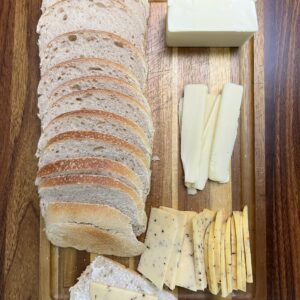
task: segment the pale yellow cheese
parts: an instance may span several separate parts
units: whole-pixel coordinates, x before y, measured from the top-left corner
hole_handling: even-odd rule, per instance
[[[192,220],[197,213],[193,212],[184,212],[187,216],[187,220],[185,228],[185,234],[183,243],[181,256],[178,265],[176,280],[176,285],[193,291],[197,290],[195,273],[194,262],[194,258],[193,235]]]
[[[227,287],[228,293],[231,293],[232,291],[232,267],[231,240],[231,218],[230,216],[227,220],[226,224],[225,235],[225,255],[226,267]]]
[[[215,263],[215,270],[217,283],[219,283],[221,278],[220,275],[220,257],[221,257],[220,253],[221,253],[220,249],[221,243],[220,245],[221,240],[222,228],[224,216],[223,215],[223,211],[221,210],[219,210],[216,215],[214,229],[214,243]]]
[[[214,220],[215,212],[206,209],[197,215],[193,219],[193,229],[194,251],[194,257],[195,271],[197,290],[204,290],[207,286],[207,280],[205,272],[205,267],[204,250],[205,244],[204,246],[205,233],[209,224]]]
[[[216,278],[215,257],[215,253],[214,244],[215,246],[214,239],[214,234],[215,222],[212,222],[210,226],[208,242],[208,258],[209,270],[210,284],[209,289],[211,293],[215,295],[218,294],[219,290],[219,288],[218,283]]]
[[[245,251],[246,264],[247,278],[247,282],[249,283],[253,283],[253,279],[252,266],[251,257],[250,238],[249,232],[248,217],[248,208],[246,205],[243,210],[243,235]]]
[[[226,226],[225,222],[222,226],[222,233],[221,238],[220,257],[221,255],[220,262],[220,268],[221,286],[221,293],[222,297],[227,297],[228,293],[227,282],[226,269],[225,250],[225,234]]]
[[[119,299],[126,300],[158,300],[157,296],[145,294],[146,293],[140,293],[133,291],[128,290],[115,287],[98,283],[92,282],[90,285],[90,292],[91,300],[115,300]]]
[[[237,241],[235,225],[234,219],[232,216],[231,221],[231,242],[232,260],[232,289],[235,290],[237,289]]]
[[[236,211],[234,213],[233,211],[233,216],[235,225],[236,235],[236,256],[237,276],[236,278],[237,282],[237,289],[242,290],[244,289],[243,283],[243,279],[242,262],[242,248],[243,240],[242,233],[241,229],[240,212]]]
[[[174,209],[170,209],[166,207],[160,207],[160,208],[167,211],[175,216],[177,220],[178,228],[177,233],[175,238],[171,255],[171,257],[168,264],[164,282],[166,286],[167,286],[172,290],[175,288],[177,272],[177,266],[181,256],[182,247],[184,238],[184,234],[185,226],[187,218],[186,214]]]
[[[210,227],[208,227],[205,233],[204,244],[205,242],[204,257],[205,265],[205,269],[207,281],[207,283],[210,290],[211,283],[210,278],[209,264],[208,253],[209,249],[208,245],[209,237]]]
[[[162,289],[164,283],[168,265],[172,253],[175,237],[176,237],[178,228],[177,219],[174,215],[166,211],[152,207],[145,241],[146,248],[140,259],[138,267],[138,271],[151,281],[160,289]]]
[[[245,292],[246,292],[246,279],[247,275],[246,270],[246,266],[245,249],[244,245],[243,230],[243,214],[244,213],[240,212],[240,229],[242,238],[241,239],[242,256],[241,259],[242,263],[241,268],[241,290]]]

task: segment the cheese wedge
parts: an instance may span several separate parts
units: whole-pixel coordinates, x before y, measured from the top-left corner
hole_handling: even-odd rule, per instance
[[[181,149],[181,157],[184,170],[186,187],[190,188],[194,188],[195,182],[198,180],[200,172],[200,164],[203,140],[202,137],[205,124],[204,122],[206,99],[208,92],[208,88],[206,85],[196,84],[184,86],[184,99],[182,108]]]
[[[248,215],[248,208],[246,205],[243,210],[243,236],[245,252],[246,265],[247,277],[247,282],[249,283],[253,283],[253,279],[252,266],[251,257],[250,238],[249,232]]]
[[[207,280],[205,272],[205,268],[204,249],[205,245],[204,244],[205,233],[209,224],[213,221],[215,214],[214,212],[206,209],[193,218],[193,228],[194,250],[194,262],[196,282],[197,290],[204,290],[207,286]]]
[[[223,211],[221,210],[219,210],[216,215],[214,227],[214,243],[215,263],[215,270],[217,283],[220,283],[220,278],[221,280],[220,273],[220,262],[221,252],[220,248],[221,244],[221,239],[223,220],[224,216],[223,215]]]
[[[237,289],[237,242],[236,231],[234,219],[232,216],[231,221],[231,249],[232,257],[231,255],[232,261],[232,289],[235,290]]]
[[[243,92],[243,87],[235,84],[226,84],[224,87],[221,100],[216,127],[214,136],[209,169],[209,179],[222,183],[230,182],[230,166],[231,158],[237,134],[239,116]]]
[[[204,256],[205,266],[205,270],[207,281],[207,283],[210,290],[211,283],[210,278],[209,264],[208,253],[209,249],[208,244],[209,238],[210,226],[209,226],[206,231],[205,233],[204,244],[205,242],[204,251]]]
[[[244,290],[243,279],[242,259],[242,250],[243,240],[241,227],[241,223],[240,212],[236,211],[234,213],[233,211],[233,216],[235,225],[236,233],[236,254],[237,274],[237,278],[236,276],[237,284],[237,289],[242,290]]]
[[[218,294],[219,290],[218,282],[217,281],[216,276],[215,259],[214,238],[214,234],[215,222],[212,222],[210,226],[208,242],[208,259],[209,269],[210,285],[209,289],[211,293],[215,295]]]
[[[165,279],[165,277],[169,261],[172,253],[174,241],[177,234],[178,227],[177,220],[171,213],[156,208],[152,208],[149,220],[148,228],[145,240],[146,249],[141,256],[138,267],[138,271],[151,281],[160,289],[162,289]]]
[[[231,293],[232,291],[232,267],[231,240],[231,218],[230,216],[227,220],[226,224],[225,235],[225,257],[226,267],[227,287],[228,293]]]
[[[92,282],[90,285],[90,292],[91,300],[114,300],[118,299],[127,300],[158,300],[157,296],[152,295],[148,295],[144,293],[139,293],[132,291],[114,287],[113,286],[105,285],[98,283]]]
[[[194,260],[193,236],[192,220],[197,213],[193,212],[181,212],[186,214],[187,218],[185,229],[185,234],[183,243],[181,256],[178,265],[176,280],[176,285],[193,291],[197,291],[196,279],[195,275]]]
[[[221,241],[220,246],[221,244],[220,251],[220,268],[221,286],[221,293],[222,297],[227,297],[228,293],[227,283],[226,270],[225,250],[225,236],[226,226],[225,222],[222,226],[222,230]]]
[[[186,214],[184,214],[177,210],[170,209],[166,207],[161,206],[160,209],[167,211],[170,213],[172,213],[177,220],[178,228],[176,236],[174,242],[172,250],[171,257],[168,264],[164,283],[172,290],[175,288],[177,271],[177,266],[181,256],[181,252],[184,238],[184,231],[187,218]]]
[[[221,100],[221,96],[208,95],[206,105],[206,112],[205,121],[206,119],[205,126],[203,136],[203,141],[202,154],[200,162],[200,173],[199,178],[196,182],[195,187],[199,190],[203,190],[205,186],[208,179],[209,171],[209,167],[210,161],[213,142],[219,108]]]

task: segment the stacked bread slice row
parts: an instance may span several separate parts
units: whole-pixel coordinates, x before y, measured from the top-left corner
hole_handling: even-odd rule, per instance
[[[144,92],[146,86],[147,68],[145,52],[147,21],[149,13],[149,3],[145,0],[44,0],[42,6],[42,15],[38,24],[41,78],[38,88],[38,104],[42,130],[37,150],[38,164],[39,168],[36,181],[40,196],[41,212],[45,220],[45,229],[48,239],[55,245],[62,247],[70,247],[95,253],[128,257],[141,254],[144,250],[144,245],[136,238],[146,230],[145,202],[150,189],[152,146],[154,131],[150,106]]]

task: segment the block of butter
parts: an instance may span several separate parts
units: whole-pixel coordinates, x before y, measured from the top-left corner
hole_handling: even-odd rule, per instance
[[[168,0],[167,30],[167,34],[166,38],[168,46],[175,47],[238,47],[243,45],[258,29],[258,25],[256,9],[254,0]]]

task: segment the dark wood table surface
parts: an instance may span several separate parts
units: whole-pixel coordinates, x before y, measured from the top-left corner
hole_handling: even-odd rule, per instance
[[[32,183],[36,170],[32,166],[36,165],[34,154],[37,142],[36,89],[29,88],[35,86],[40,73],[35,62],[37,58],[37,46],[35,42],[35,25],[39,16],[40,0],[0,0],[0,210],[0,299],[13,300],[18,299],[38,299],[39,273],[39,207],[35,188]],[[268,299],[292,300],[300,299],[300,205],[299,201],[300,181],[300,0],[287,0],[283,1],[265,0],[265,75],[266,97],[266,161],[267,249]]]

